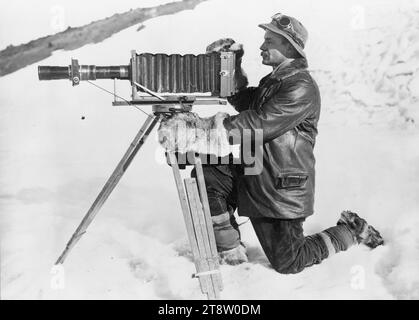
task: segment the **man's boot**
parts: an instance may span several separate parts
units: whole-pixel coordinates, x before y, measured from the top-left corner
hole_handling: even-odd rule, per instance
[[[245,246],[241,243],[240,245],[232,249],[224,251],[219,252],[220,260],[221,264],[237,265],[243,263],[248,262],[248,259]]]
[[[248,261],[245,247],[240,239],[240,234],[239,227],[235,219],[232,211],[230,212],[226,212],[220,215],[212,216],[213,227],[214,229],[214,233],[221,264],[237,265]]]
[[[374,248],[380,245],[384,245],[384,240],[380,234],[375,228],[370,225],[368,225],[367,221],[359,217],[356,213],[349,211],[343,211],[339,220],[337,224],[342,226],[342,224],[346,225],[353,234],[358,242],[358,243],[362,243],[371,248]]]

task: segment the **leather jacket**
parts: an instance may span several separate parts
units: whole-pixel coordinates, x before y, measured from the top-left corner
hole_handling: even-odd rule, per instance
[[[284,219],[292,219],[303,218],[313,214],[315,183],[315,158],[313,152],[317,131],[321,103],[319,90],[317,85],[307,70],[307,62],[303,57],[285,63],[271,73],[262,78],[258,87],[247,87],[228,99],[230,104],[234,106],[239,113],[224,120],[224,127],[234,136],[235,132],[243,133],[243,129],[263,129],[263,167],[260,174],[252,175],[241,174],[238,179],[238,215],[253,217],[266,217]]]

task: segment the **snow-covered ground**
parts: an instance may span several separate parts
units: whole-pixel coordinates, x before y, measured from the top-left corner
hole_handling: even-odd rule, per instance
[[[131,48],[144,52],[201,53],[209,42],[222,37],[232,37],[245,45],[244,66],[253,85],[270,70],[261,64],[259,49],[264,32],[256,26],[278,11],[299,17],[311,32],[307,48],[310,67],[321,88],[323,108],[316,148],[317,169],[316,214],[307,220],[305,230],[308,235],[335,224],[341,210],[346,209],[357,211],[382,232],[387,244],[372,251],[364,247],[357,247],[333,257],[296,275],[280,275],[270,268],[249,222],[242,226],[243,239],[249,248],[250,262],[236,267],[221,266],[225,288],[222,299],[290,299],[294,298],[369,299],[419,298],[419,131],[417,126],[419,105],[419,6],[418,1],[312,1],[210,0],[193,10],[149,20],[139,33],[134,26],[99,44],[89,45],[71,52],[62,51],[43,61],[41,65],[67,65],[73,56],[83,64],[111,65],[128,63]],[[194,270],[190,257],[182,216],[170,168],[160,162],[162,151],[152,135],[85,235],[69,256],[64,270],[51,269],[55,260],[146,117],[136,109],[111,107],[112,97],[85,82],[74,89],[68,81],[41,82],[37,80],[37,66],[33,65],[0,79],[0,215],[1,299],[94,299],[202,299],[197,280],[190,277]],[[40,36],[41,29],[17,27],[10,17],[15,8],[1,10],[2,25],[13,30],[13,38],[2,44],[19,43]],[[107,11],[98,3],[104,15],[140,6],[142,2],[116,3]],[[222,110],[233,113],[232,107],[195,107],[203,117]],[[118,82],[119,93],[129,97],[128,83]],[[73,12],[81,3],[66,3],[66,12]],[[77,25],[100,18],[93,12]],[[96,82],[111,90],[111,81]],[[47,9],[43,19],[50,19]]]

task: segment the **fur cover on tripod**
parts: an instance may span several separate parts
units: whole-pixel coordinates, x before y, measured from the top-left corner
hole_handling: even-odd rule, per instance
[[[231,148],[228,137],[228,133],[223,124],[224,119],[230,116],[226,113],[219,112],[215,115],[208,118],[201,118],[196,113],[190,112],[185,113],[175,113],[173,116],[162,121],[158,130],[158,136],[159,142],[168,152],[172,151],[181,153],[194,152],[202,154],[211,154],[221,158],[231,153]]]

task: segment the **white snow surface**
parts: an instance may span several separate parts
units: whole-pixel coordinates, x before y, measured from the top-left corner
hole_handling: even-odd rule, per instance
[[[349,209],[357,212],[382,232],[387,244],[374,250],[359,246],[338,254],[296,275],[280,275],[271,268],[249,223],[242,225],[242,237],[248,248],[250,263],[221,267],[224,284],[222,299],[419,299],[419,132],[416,124],[419,120],[419,5],[417,1],[316,1],[209,0],[192,10],[147,21],[143,30],[137,32],[135,27],[127,29],[98,44],[86,46],[73,51],[59,51],[39,65],[68,65],[71,57],[78,58],[81,64],[114,65],[128,63],[131,48],[143,52],[202,53],[210,42],[222,37],[231,37],[244,44],[246,52],[243,64],[252,85],[271,70],[261,64],[259,51],[264,32],[256,26],[279,11],[298,17],[309,29],[310,37],[307,47],[309,66],[319,84],[322,96],[322,113],[315,152],[317,163],[315,214],[305,222],[306,235],[318,232],[335,224],[342,210]],[[190,277],[194,270],[179,203],[170,167],[162,162],[163,150],[158,147],[155,132],[149,139],[86,233],[70,254],[64,266],[64,272],[52,268],[56,259],[145,119],[145,115],[133,108],[111,106],[111,96],[86,83],[73,88],[69,81],[40,82],[37,78],[37,64],[0,78],[0,215],[1,299],[203,299],[197,280]],[[14,39],[25,41],[39,36],[40,29],[17,27],[4,9],[0,21],[15,31],[4,47]],[[197,106],[194,110],[204,117],[220,111],[235,112],[231,107]],[[105,15],[126,10],[128,5],[119,0],[107,12],[99,1],[95,2]],[[120,95],[129,96],[129,83],[121,81],[117,85]],[[74,12],[80,1],[65,3],[68,12]],[[100,85],[112,90],[112,81],[96,81]],[[101,18],[92,10],[90,20]],[[140,6],[141,2],[129,1],[132,7]]]

